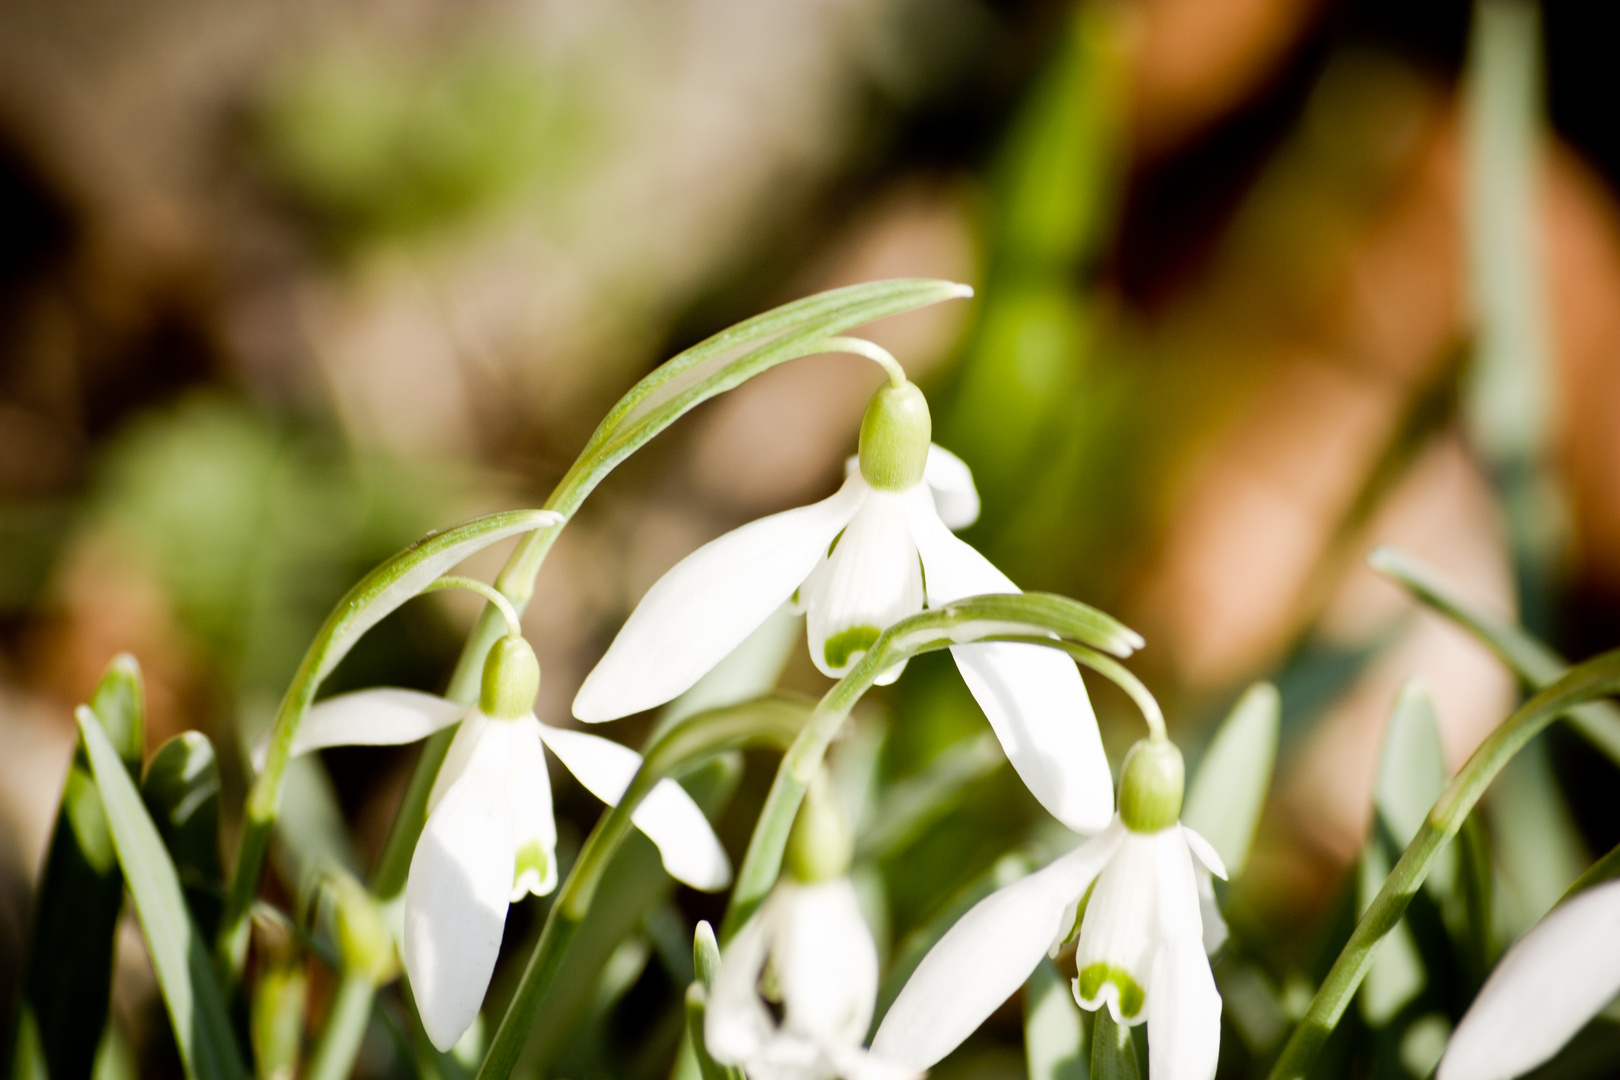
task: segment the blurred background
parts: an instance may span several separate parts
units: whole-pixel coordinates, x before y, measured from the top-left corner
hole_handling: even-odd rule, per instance
[[[1413,674],[1429,681],[1453,769],[1517,700],[1516,681],[1469,637],[1415,608],[1362,563],[1373,543],[1397,542],[1575,658],[1620,644],[1620,161],[1612,16],[1600,5],[1331,0],[404,0],[343,4],[2,0],[0,16],[0,1013],[15,999],[30,898],[75,736],[71,712],[117,650],[134,652],[149,679],[148,745],[192,727],[235,749],[263,726],[320,619],[363,571],[429,529],[501,507],[539,505],[612,401],[663,358],[742,317],[826,287],[914,274],[972,282],[978,297],[870,327],[931,395],[937,439],[974,467],[986,513],[967,536],[1025,587],[1063,592],[1116,613],[1148,638],[1137,665],[1190,755],[1250,680],[1274,678],[1284,698],[1282,756],[1254,859],[1227,899],[1244,950],[1227,964],[1228,1059],[1265,1054],[1279,1031],[1229,987],[1263,985],[1284,1003],[1366,833],[1378,740],[1395,691]],[[636,599],[677,559],[726,528],[831,492],[880,372],[854,357],[812,357],[775,370],[689,416],[604,483],[554,549],[524,623],[546,670],[540,709],[554,723]],[[543,1034],[548,1070],[575,1076],[662,1076],[674,1053],[682,935],[717,903],[663,887]],[[1489,800],[1506,930],[1528,925],[1620,831],[1612,765],[1556,731],[1515,766]],[[1039,811],[997,758],[979,756],[945,817],[870,868],[881,940],[894,950],[1038,826]],[[841,754],[883,782],[904,780],[985,730],[949,663],[932,657],[871,702]],[[409,749],[329,751],[305,779],[336,858],[363,872],[378,850],[415,755]],[[327,685],[441,688],[477,602],[439,593],[381,624]],[[125,1056],[150,1075],[178,1075],[138,934],[124,934],[113,1009]],[[940,1071],[1021,1076],[1017,1012],[1001,1016]],[[719,828],[739,855],[773,763],[751,757]],[[599,806],[559,772],[564,855],[593,823]],[[1110,749],[1122,752],[1140,723],[1113,689],[1092,683]],[[367,1041],[362,1076],[410,1075],[410,1064],[381,1037]],[[812,694],[826,686],[799,647],[782,679]],[[544,909],[535,899],[514,910],[507,945],[515,954]],[[243,768],[226,752],[226,813],[239,804]]]

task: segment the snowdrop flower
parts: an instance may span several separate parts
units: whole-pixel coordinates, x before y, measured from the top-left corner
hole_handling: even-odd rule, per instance
[[[685,691],[791,597],[806,612],[811,659],[829,677],[845,675],[887,627],[927,606],[937,607],[967,596],[1020,591],[1003,573],[951,532],[976,518],[979,499],[963,462],[931,443],[928,404],[915,385],[903,381],[885,385],[872,399],[861,426],[858,467],[830,499],[754,521],[699,548],[672,569],[649,590],[582,687],[572,709],[586,722],[601,722],[654,707]],[[958,667],[1025,785],[1057,819],[1078,832],[1093,833],[1107,824],[1113,808],[1109,771],[1086,690],[1073,660],[1037,644],[969,643],[951,648]],[[901,673],[898,664],[877,681],[890,682]]]
[[[1178,822],[1184,785],[1181,754],[1166,740],[1143,740],[1132,749],[1122,771],[1119,812],[1103,832],[1041,870],[989,896],[968,912],[924,959],[883,1020],[871,1047],[874,1053],[922,1070],[954,1049],[1022,984],[1044,955],[1057,953],[1079,926],[1073,994],[1084,1009],[1106,1007],[1116,1022],[1124,1025],[1149,1024],[1149,1073],[1154,1080],[1209,1080],[1215,1073],[1219,1047],[1221,1005],[1205,950],[1196,863],[1225,878],[1219,858],[1206,840]]]
[[[878,956],[848,875],[851,840],[829,798],[812,794],[801,808],[786,852],[784,877],[724,952],[708,997],[703,1039],[714,1060],[743,1068],[750,1080],[908,1080],[921,1072],[893,1064],[862,1048],[878,990]],[[782,1020],[777,1024],[762,995],[780,1004]]]
[[[486,661],[479,704],[472,708],[419,692],[385,687],[334,697],[311,708],[296,736],[294,754],[337,745],[407,743],[461,721],[429,796],[427,821],[410,864],[403,909],[403,958],[424,1028],[440,1051],[452,1047],[475,1019],[496,962],[508,907],[529,892],[543,896],[556,888],[556,832],[543,745],[594,795],[609,804],[618,802],[641,763],[638,753],[609,740],[540,723],[532,712],[541,672],[532,650],[522,637],[512,633],[496,642]],[[676,782],[660,781],[632,817],[633,822],[659,846],[666,869],[676,878],[701,890],[719,890],[729,885],[730,863],[699,808]]]
[[[1527,1072],[1549,1059],[1620,992],[1620,879],[1585,890],[1553,910],[1506,952],[1456,1029],[1437,1070],[1437,1080],[1507,1080]]]

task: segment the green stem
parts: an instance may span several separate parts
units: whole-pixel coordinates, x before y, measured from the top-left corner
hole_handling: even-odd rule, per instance
[[[350,1074],[360,1047],[374,998],[374,987],[369,977],[353,972],[345,972],[342,977],[328,1012],[328,1018],[309,1063],[305,1080],[345,1080]]]
[[[861,356],[873,361],[883,368],[893,386],[902,387],[906,385],[908,380],[899,362],[884,348],[864,339],[839,336],[827,338],[817,344],[817,351],[848,353]]]
[[[1338,1023],[1371,966],[1377,946],[1401,919],[1410,901],[1425,880],[1443,846],[1457,833],[1492,781],[1513,756],[1556,717],[1577,704],[1614,694],[1620,687],[1620,650],[1614,650],[1572,668],[1563,678],[1530,699],[1493,731],[1451,780],[1352,933],[1272,1068],[1270,1080],[1295,1080],[1306,1075],[1315,1056]]]
[[[423,594],[455,588],[473,592],[482,597],[503,615],[508,635],[521,635],[521,625],[518,613],[509,600],[495,588],[481,581],[463,576],[445,575],[430,583],[421,590]]]

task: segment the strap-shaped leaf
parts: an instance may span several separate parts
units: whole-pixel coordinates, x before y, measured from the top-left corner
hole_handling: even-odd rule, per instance
[[[1080,1009],[1076,1004],[1069,985],[1051,961],[1043,958],[1027,982],[1024,1028],[1028,1080],[1089,1080],[1089,1059]]]
[[[37,1067],[54,1080],[89,1080],[107,1015],[117,922],[125,890],[103,807],[81,739],[71,763],[36,900],[30,955],[23,988],[22,1025],[15,1043],[18,1054],[41,1054]],[[127,771],[138,771],[143,750],[144,706],[138,666],[131,656],[115,657],[90,698],[96,727]]]
[[[1532,690],[1541,690],[1561,678],[1570,667],[1562,656],[1518,626],[1481,611],[1438,572],[1402,549],[1387,545],[1376,548],[1367,558],[1370,566],[1410,591],[1420,602],[1453,621],[1481,641]],[[1568,716],[1577,732],[1616,763],[1620,765],[1620,708],[1609,702],[1589,702],[1571,710]]]
[[[603,420],[558,490],[567,494],[556,507],[570,513],[603,475],[694,406],[781,363],[816,352],[824,339],[866,322],[948,300],[973,295],[970,287],[946,281],[923,279],[895,279],[830,290],[779,307],[728,328],[666,361],[632,388]]]
[[[1095,1011],[1090,1072],[1092,1080],[1140,1080],[1141,1072],[1130,1027],[1116,1024],[1106,1007]]]
[[[186,731],[166,741],[153,756],[140,785],[143,800],[176,867],[190,912],[204,938],[211,940],[218,928],[223,902],[223,886],[219,844],[219,770],[212,743],[202,732]]]
[[[1275,687],[1262,681],[1251,686],[1239,699],[1210,742],[1190,786],[1182,820],[1211,843],[1225,865],[1230,880],[1236,878],[1246,861],[1272,776],[1277,747],[1280,719],[1280,698]]]
[[[234,1039],[228,1013],[213,974],[204,941],[188,914],[179,877],[163,842],[116,750],[87,707],[81,707],[76,714],[95,782],[105,805],[112,840],[145,936],[156,976],[171,1020],[183,1065],[189,1080],[247,1080],[247,1071]]]

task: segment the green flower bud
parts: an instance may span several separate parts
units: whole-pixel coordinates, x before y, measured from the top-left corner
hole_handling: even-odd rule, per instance
[[[393,979],[398,973],[398,963],[393,936],[378,905],[360,884],[346,875],[339,875],[333,881],[335,908],[336,934],[343,966],[349,971],[363,974],[375,985],[379,986]]]
[[[540,684],[541,672],[533,650],[521,635],[509,634],[497,640],[491,648],[484,666],[479,707],[486,716],[497,719],[518,719],[531,713]]]
[[[921,481],[931,439],[931,419],[927,403],[921,391],[913,384],[907,382],[901,385],[885,384],[873,397],[863,418],[859,441],[859,458],[861,474],[868,484],[881,491],[906,491]]]
[[[796,817],[787,845],[784,864],[788,874],[799,882],[810,884],[839,879],[848,873],[853,851],[853,838],[833,794],[827,790],[824,782],[819,777],[810,787]]]
[[[1122,768],[1119,799],[1120,815],[1126,827],[1137,833],[1154,833],[1178,823],[1184,792],[1184,764],[1180,751],[1169,741],[1140,740],[1130,749]]]

